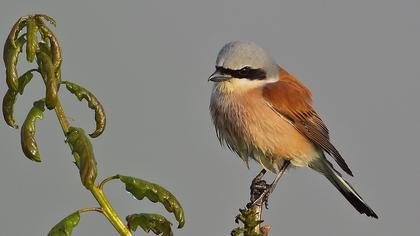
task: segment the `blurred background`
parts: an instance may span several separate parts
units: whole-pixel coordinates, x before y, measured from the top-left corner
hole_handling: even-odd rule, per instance
[[[20,16],[36,13],[48,14],[57,20],[56,34],[63,48],[62,80],[74,81],[93,92],[105,107],[108,123],[105,133],[93,141],[100,178],[119,173],[146,179],[160,184],[173,192],[183,205],[187,221],[184,230],[174,230],[175,235],[228,235],[235,226],[234,218],[249,199],[249,184],[260,169],[254,162],[249,170],[235,154],[219,146],[208,112],[211,85],[206,79],[213,71],[217,53],[224,44],[232,40],[252,40],[267,49],[277,61],[312,90],[317,111],[331,130],[332,141],[340,151],[355,174],[354,178],[346,177],[381,218],[376,220],[360,215],[324,177],[308,169],[289,170],[271,197],[269,210],[264,212],[265,223],[273,225],[271,235],[414,235],[419,232],[420,206],[420,159],[418,154],[420,126],[419,96],[420,82],[420,2],[415,0],[393,1],[389,0],[255,1],[79,1],[24,1],[2,0],[0,4],[0,41],[4,42],[11,27]],[[21,150],[19,132],[10,128],[2,121],[0,127],[1,149],[0,176],[0,235],[46,235],[51,227],[65,216],[81,207],[97,206],[95,200],[81,185],[77,170],[54,113],[47,112],[44,120],[38,122],[37,140],[43,162],[35,163],[26,159]],[[125,192],[121,183],[111,181],[105,191],[120,216],[141,212],[165,213],[164,208],[146,201],[138,202]],[[93,112],[62,88],[60,95],[65,112],[73,125],[80,126],[91,132],[94,128]],[[89,213],[84,215],[73,235],[116,235],[115,229],[101,216]],[[44,95],[44,86],[37,76],[18,99],[15,111],[16,119],[21,125],[34,100]],[[4,79],[0,86],[1,97],[7,91]],[[5,78],[5,70],[1,65],[0,73]],[[171,214],[164,214],[174,223]]]

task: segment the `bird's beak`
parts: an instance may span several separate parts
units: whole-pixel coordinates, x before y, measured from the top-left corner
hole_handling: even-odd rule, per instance
[[[213,74],[212,73],[208,79],[208,81],[219,82],[227,81],[228,80],[232,78],[230,75],[227,75],[222,73],[218,70],[216,70]]]

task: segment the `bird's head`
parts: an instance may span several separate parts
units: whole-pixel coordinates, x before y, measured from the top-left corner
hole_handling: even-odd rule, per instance
[[[265,83],[277,81],[278,79],[279,68],[277,64],[265,50],[253,42],[239,41],[233,41],[235,42],[230,42],[223,46],[217,57],[216,64],[216,71],[207,80],[219,83],[229,83],[231,88],[232,87],[238,88],[258,86]]]

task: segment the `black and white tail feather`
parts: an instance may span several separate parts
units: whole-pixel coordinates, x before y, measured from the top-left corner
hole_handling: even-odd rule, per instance
[[[309,164],[309,167],[324,175],[342,194],[353,206],[357,210],[362,214],[366,214],[367,216],[372,217],[377,219],[378,217],[376,213],[366,204],[362,198],[348,182],[342,178],[341,174],[336,170],[334,169],[332,165],[325,157],[321,157],[316,159]]]

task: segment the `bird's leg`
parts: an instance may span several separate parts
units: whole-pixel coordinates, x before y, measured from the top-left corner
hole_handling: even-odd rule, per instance
[[[250,202],[251,204],[255,202],[255,200],[259,198],[267,189],[270,185],[267,184],[265,180],[262,179],[262,178],[266,173],[267,171],[264,169],[262,169],[260,173],[252,180],[252,183],[250,187]]]
[[[264,192],[254,201],[251,200],[252,204],[252,206],[256,204],[260,204],[265,203],[266,208],[268,209],[268,199],[269,195],[273,192],[276,187],[276,186],[280,179],[283,175],[290,163],[290,161],[284,161],[284,162],[279,172],[276,177],[272,183],[273,184],[268,185],[268,188],[264,190]]]
[[[266,203],[266,207],[267,207],[267,203],[269,195],[273,192],[280,179],[285,172],[290,163],[290,161],[285,161],[282,166],[282,167],[276,177],[272,184],[270,186],[267,192],[264,197],[265,198],[264,201]]]

